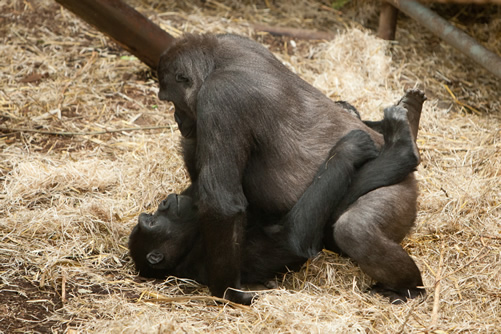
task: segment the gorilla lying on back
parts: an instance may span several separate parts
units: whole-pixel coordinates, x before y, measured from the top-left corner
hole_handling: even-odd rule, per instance
[[[385,141],[382,151],[378,152],[368,134],[360,130],[355,130],[346,135],[331,149],[328,159],[321,166],[313,182],[301,197],[293,209],[280,220],[263,222],[260,216],[249,216],[254,220],[247,227],[244,234],[241,274],[242,283],[265,283],[287,268],[296,270],[308,259],[295,253],[292,243],[298,238],[290,236],[296,232],[298,226],[302,226],[312,219],[324,219],[326,223],[333,215],[337,217],[361,196],[377,188],[399,182],[415,169],[420,159],[407,122],[406,111],[400,104],[386,109],[384,120],[376,125],[383,130]],[[196,205],[190,196],[171,194],[159,206],[157,211],[152,215],[143,213],[139,217],[139,221],[130,235],[129,246],[131,256],[140,274],[145,277],[163,278],[170,276],[190,278],[204,284],[208,284],[206,254],[203,246],[200,223]],[[422,290],[413,286],[397,288],[394,294],[385,294],[395,301],[417,296]],[[249,304],[254,294],[233,291],[234,300]],[[304,238],[309,238],[317,231],[306,231]],[[327,195],[319,198],[318,193],[323,193]]]

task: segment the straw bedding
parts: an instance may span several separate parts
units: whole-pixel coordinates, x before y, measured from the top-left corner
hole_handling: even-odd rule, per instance
[[[140,212],[153,210],[168,193],[181,191],[189,182],[178,152],[179,134],[175,125],[172,106],[156,99],[157,84],[146,66],[52,1],[2,1],[0,20],[0,250],[0,332],[66,332],[153,333],[160,332],[359,333],[461,333],[495,333],[501,328],[501,142],[500,138],[501,82],[404,16],[400,21],[395,44],[376,39],[373,32],[377,19],[377,1],[352,1],[338,10],[321,1],[211,1],[135,0],[129,2],[175,36],[187,32],[231,32],[247,35],[267,45],[287,66],[334,99],[342,98],[356,105],[365,119],[381,119],[383,107],[394,103],[407,87],[421,87],[429,95],[422,116],[418,142],[423,159],[417,173],[420,184],[419,212],[414,233],[403,242],[421,269],[429,296],[397,307],[363,291],[373,282],[351,261],[326,251],[306,264],[301,271],[277,277],[280,289],[264,293],[251,307],[217,303],[205,287],[184,278],[170,278],[164,281],[141,280],[135,273],[126,249],[127,237]],[[501,11],[500,7],[441,6],[435,8],[501,56]],[[254,31],[253,23],[333,32],[337,35],[332,41],[303,40]]]

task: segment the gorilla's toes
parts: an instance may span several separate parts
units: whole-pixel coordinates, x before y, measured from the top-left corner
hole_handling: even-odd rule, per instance
[[[424,102],[427,98],[423,92],[417,89],[412,89],[407,91],[397,105],[404,107],[408,112],[407,116],[411,130],[414,140],[416,140],[422,108]]]
[[[266,288],[271,289],[277,289],[278,287],[278,283],[274,280],[270,280],[268,281],[267,281],[263,283]]]
[[[383,296],[389,298],[390,303],[395,304],[401,304],[407,302],[409,299],[413,299],[421,296],[425,296],[426,292],[424,288],[417,288],[399,289],[389,288],[381,283],[377,283],[369,289],[369,293],[374,294],[378,294]]]
[[[405,95],[401,98],[397,105],[400,105],[407,109],[410,112],[420,112],[423,104],[427,99],[424,92],[418,89],[411,89],[406,91]]]
[[[224,294],[223,298],[233,302],[236,303],[246,305],[250,305],[255,298],[259,296],[258,295],[257,293],[253,291],[243,291],[238,289],[228,288],[227,289]]]

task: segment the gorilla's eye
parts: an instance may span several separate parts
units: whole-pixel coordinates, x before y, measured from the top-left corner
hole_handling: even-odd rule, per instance
[[[175,78],[176,82],[185,83],[189,82],[189,78],[186,76],[182,74],[178,73],[179,74],[176,74]]]
[[[159,211],[164,211],[168,209],[170,205],[170,201],[169,203],[168,199],[163,200],[159,205],[158,208]]]

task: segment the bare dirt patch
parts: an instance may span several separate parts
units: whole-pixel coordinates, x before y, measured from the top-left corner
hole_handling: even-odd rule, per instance
[[[2,314],[0,321],[0,331],[6,333],[13,332],[48,333],[59,330],[63,332],[67,326],[55,320],[50,320],[51,315],[61,308],[62,304],[61,300],[52,289],[43,290],[38,287],[34,286],[27,280],[22,277],[12,281],[7,285],[2,285],[2,304],[0,307],[0,314]]]

